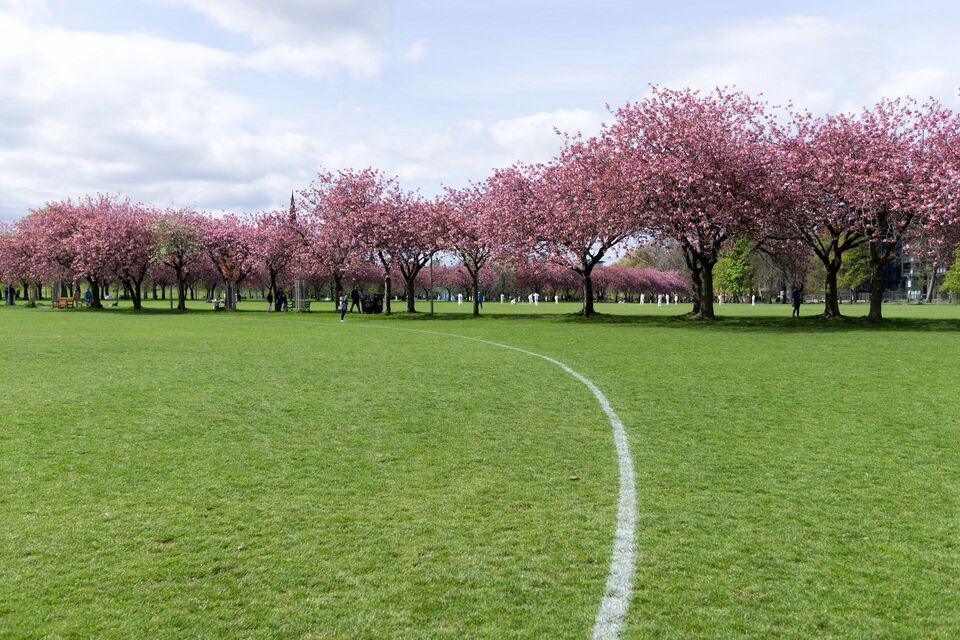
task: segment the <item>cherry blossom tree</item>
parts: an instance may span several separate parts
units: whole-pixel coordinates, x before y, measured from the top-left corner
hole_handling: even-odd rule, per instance
[[[488,185],[472,185],[461,190],[448,189],[442,204],[449,225],[447,243],[469,274],[472,294],[474,316],[480,316],[479,298],[481,277],[489,269],[485,268],[495,253],[496,243],[491,231],[497,224],[493,217],[495,209],[491,201],[492,197]]]
[[[394,238],[394,263],[404,281],[405,295],[408,313],[415,313],[416,280],[418,275],[437,253],[446,235],[446,221],[440,202],[426,202],[416,194],[408,194],[394,211],[396,231]]]
[[[71,269],[78,274],[85,274],[95,289],[94,281],[105,283],[112,281],[121,281],[131,299],[135,310],[142,309],[142,286],[152,262],[152,256],[158,242],[152,225],[156,218],[155,212],[147,207],[131,203],[129,199],[106,195],[98,195],[81,200],[76,229],[70,240],[73,245],[74,258]]]
[[[253,255],[257,266],[263,271],[270,292],[275,298],[277,291],[277,282],[294,264],[295,259],[303,252],[304,232],[300,229],[297,217],[292,212],[278,211],[260,212],[254,216],[251,241]]]
[[[17,223],[17,234],[26,272],[30,274],[32,284],[29,288],[30,302],[31,306],[35,304],[38,289],[41,281],[45,280],[52,283],[60,281],[73,282],[83,277],[73,273],[73,265],[76,257],[74,244],[71,240],[77,229],[79,206],[71,200],[65,200],[60,202],[48,203],[42,208],[31,212]],[[92,305],[97,308],[100,304],[100,281],[92,281],[91,286],[94,296]]]
[[[392,279],[399,253],[405,240],[405,231],[400,227],[414,215],[411,211],[418,206],[418,197],[413,194],[401,191],[395,180],[386,177],[378,171],[367,170],[361,173],[362,179],[357,186],[357,205],[347,218],[347,225],[354,237],[358,239],[358,244],[361,255],[377,265],[381,272],[384,284],[384,314],[391,315]]]
[[[17,244],[18,239],[14,234],[13,228],[6,224],[0,222],[0,283],[6,287],[11,287],[22,278],[23,271]]]
[[[916,251],[930,257],[935,264],[947,265],[954,262],[956,250],[960,245],[960,112],[941,113],[942,117],[927,141],[929,145],[929,158],[933,159],[932,177],[936,182],[935,191],[940,193],[936,208],[924,220],[922,230],[914,243]]]
[[[335,292],[344,290],[343,278],[360,258],[365,219],[369,212],[381,204],[388,182],[381,173],[371,168],[360,170],[344,170],[337,172],[321,172],[309,187],[300,192],[299,227],[304,237],[299,261],[299,270],[317,274],[327,274],[334,280]]]
[[[556,159],[547,164],[527,167],[525,171],[533,196],[525,210],[516,210],[506,222],[506,227],[513,230],[514,242],[521,243],[525,239],[533,253],[571,270],[581,277],[583,304],[581,315],[588,317],[595,314],[592,272],[610,250],[637,232],[638,228],[636,213],[641,193],[626,179],[622,169],[622,158],[617,146],[606,140],[575,136],[566,138],[564,148]]]
[[[615,120],[602,134],[620,151],[622,175],[630,181],[638,193],[633,198],[640,225],[657,240],[672,239],[679,243],[691,275],[694,299],[693,318],[714,319],[714,292],[713,269],[726,242],[737,235],[765,228],[771,174],[771,134],[765,107],[744,93],[719,88],[707,95],[691,89],[676,90],[653,86],[649,98],[622,107],[614,112]]]
[[[238,287],[255,267],[255,256],[253,246],[253,227],[245,221],[233,214],[227,214],[221,217],[204,218],[200,228],[200,237],[207,256],[217,271],[225,286],[224,306],[226,310],[236,311]]]
[[[156,237],[156,245],[153,252],[154,261],[165,265],[173,271],[178,290],[178,311],[185,311],[187,286],[204,255],[204,247],[200,234],[200,217],[191,211],[178,209],[164,211],[150,227]]]
[[[935,102],[919,108],[912,100],[883,100],[855,116],[844,114],[828,117],[819,132],[830,141],[826,149],[818,149],[818,162],[823,164],[820,184],[826,190],[830,203],[839,209],[853,232],[863,238],[869,250],[871,275],[870,307],[867,318],[873,321],[882,320],[882,304],[885,288],[884,269],[899,249],[919,232],[929,220],[939,219],[944,210],[943,185],[937,176],[942,159],[930,143],[936,141],[951,114]]]
[[[36,306],[39,284],[47,274],[46,261],[42,258],[38,243],[40,233],[37,227],[38,221],[32,214],[18,221],[12,228],[4,243],[4,255],[3,259],[6,276],[14,284],[18,279],[22,284],[27,303],[31,307]]]
[[[846,170],[846,164],[855,160],[847,155],[851,151],[847,129],[850,120],[840,117],[814,118],[809,112],[793,113],[789,124],[777,127],[776,168],[780,199],[776,208],[781,223],[764,244],[778,248],[793,248],[797,243],[807,247],[822,263],[825,273],[825,318],[840,317],[838,275],[842,269],[844,254],[855,249],[867,240],[856,223],[851,204],[840,197],[845,183],[854,176]],[[778,250],[767,255],[781,255]]]

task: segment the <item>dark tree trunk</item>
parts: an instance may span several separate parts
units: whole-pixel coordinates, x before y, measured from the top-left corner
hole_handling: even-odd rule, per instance
[[[92,295],[91,298],[91,308],[102,309],[101,296],[101,285],[97,280],[93,279],[88,280]]]
[[[479,270],[474,271],[470,270],[472,288],[473,302],[473,317],[480,317],[479,294]]]
[[[389,315],[392,313],[391,306],[392,288],[392,284],[390,275],[386,275],[384,281],[384,311],[385,315]]]
[[[225,279],[225,291],[224,308],[229,311],[237,311],[236,292],[236,283],[231,279]]]
[[[703,289],[702,269],[702,264],[697,255],[689,246],[682,246],[684,259],[687,266],[691,273],[692,293],[692,297],[693,307],[689,317],[694,318],[700,318],[703,307],[702,301],[704,296]]]
[[[141,310],[142,306],[142,283],[134,281],[130,283],[129,289],[134,310]]]
[[[406,290],[405,295],[407,310],[408,313],[416,313],[415,298],[415,285],[416,273],[409,278],[405,278],[405,282]]]
[[[692,299],[693,307],[690,316],[695,317],[699,316],[701,309],[701,303],[703,287],[701,273],[699,268],[691,270],[692,294]]]
[[[417,277],[420,273],[420,269],[414,269],[412,272],[403,277],[403,282],[407,289],[403,296],[407,301],[407,313],[417,313]]]
[[[590,317],[596,314],[594,304],[594,293],[591,272],[592,274],[592,265],[582,269],[581,273],[582,281],[583,303],[581,314],[584,317]]]
[[[836,261],[832,261],[825,265],[826,270],[825,285],[825,303],[824,316],[828,318],[835,318],[841,316],[839,305],[838,282],[838,273],[840,266]]]
[[[870,242],[869,246],[871,262],[871,289],[869,302],[870,306],[867,317],[867,321],[878,322],[882,320],[882,306],[885,284],[883,277],[883,273],[886,262],[881,253],[883,250],[879,248],[877,242]]]
[[[178,296],[177,311],[186,311],[186,289],[187,289],[182,270],[178,269],[176,272]],[[171,297],[173,294],[171,290]]]
[[[701,290],[699,311],[692,316],[696,319],[715,320],[714,306],[713,263],[706,261],[701,261],[701,271],[700,275],[701,283]]]

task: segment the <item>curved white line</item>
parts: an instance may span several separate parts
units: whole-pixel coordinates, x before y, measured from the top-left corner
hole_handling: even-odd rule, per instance
[[[595,621],[592,636],[593,640],[616,640],[621,634],[629,607],[634,567],[636,517],[637,511],[634,467],[623,423],[603,393],[593,382],[564,363],[551,357],[513,346],[479,338],[451,333],[367,324],[371,327],[464,339],[514,351],[542,359],[558,367],[587,387],[597,400],[611,424],[618,458],[620,483],[615,538],[605,590]]]

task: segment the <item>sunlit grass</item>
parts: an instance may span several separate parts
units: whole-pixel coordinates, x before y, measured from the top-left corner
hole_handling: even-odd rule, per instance
[[[0,417],[0,637],[501,638],[587,637],[603,590],[615,518],[616,462],[608,424],[587,390],[546,362],[476,343],[395,329],[420,329],[483,337],[557,357],[594,380],[607,394],[629,431],[638,473],[638,565],[627,637],[882,637],[951,638],[960,633],[958,528],[960,517],[959,307],[889,305],[886,326],[820,320],[813,304],[797,322],[783,305],[723,305],[721,322],[704,324],[674,318],[686,308],[601,304],[598,320],[576,319],[577,304],[485,305],[486,318],[470,320],[454,302],[437,305],[440,316],[352,317],[340,325],[333,313],[289,314],[197,312],[177,315],[152,302],[149,312],[0,309]]]

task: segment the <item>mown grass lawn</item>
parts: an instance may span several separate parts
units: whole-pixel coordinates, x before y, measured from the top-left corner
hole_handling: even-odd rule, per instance
[[[625,638],[847,637],[948,638],[960,636],[960,307],[887,307],[891,321],[878,328],[856,320],[824,323],[809,304],[796,322],[782,305],[723,305],[724,320],[706,325],[672,318],[686,307],[602,305],[603,317],[585,321],[570,316],[576,305],[501,305],[493,301],[476,321],[454,304],[437,305],[441,316],[350,317],[341,325],[332,313],[282,315],[250,312],[168,314],[160,307],[144,313],[0,309],[0,637],[588,638],[604,585],[615,521],[617,470],[609,426],[587,389],[544,361],[479,343],[396,329],[427,330],[486,338],[556,357],[597,382],[625,422],[634,452],[640,513],[635,588]]]

